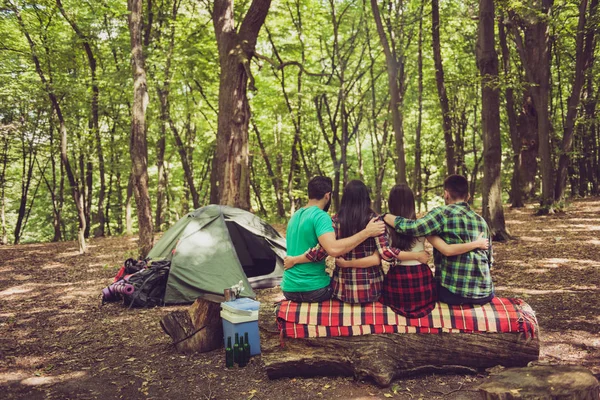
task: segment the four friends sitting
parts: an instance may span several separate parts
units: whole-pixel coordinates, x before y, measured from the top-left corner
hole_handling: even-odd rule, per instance
[[[388,201],[389,212],[379,216],[372,209],[368,188],[362,181],[351,180],[344,189],[338,213],[331,218],[327,213],[331,201],[332,183],[330,178],[319,176],[312,178],[308,185],[309,203],[295,213],[289,221],[286,235],[288,256],[284,263],[285,269],[282,282],[283,295],[289,300],[300,302],[320,302],[332,297],[350,303],[382,302],[401,315],[414,318],[425,316],[432,310],[437,300],[450,304],[483,304],[489,302],[494,295],[490,271],[492,256],[489,230],[484,219],[471,210],[468,204],[468,183],[465,177],[453,174],[444,181],[444,198],[446,205],[435,208],[420,219],[416,219],[414,195],[406,184],[395,185],[391,190]],[[435,279],[427,263],[429,256],[424,247],[425,239],[434,246]],[[324,260],[327,255],[337,258],[331,279],[327,273]],[[382,266],[382,260],[391,266],[386,275]]]

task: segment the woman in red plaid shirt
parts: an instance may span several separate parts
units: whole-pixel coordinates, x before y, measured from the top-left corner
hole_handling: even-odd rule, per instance
[[[419,318],[429,314],[433,308],[437,299],[436,284],[431,270],[427,264],[412,260],[397,261],[387,273],[383,286],[383,294],[380,301],[393,309],[397,313],[410,318]],[[409,186],[405,184],[400,184],[393,187],[390,193],[388,203],[390,213],[412,219],[416,219],[414,195]],[[471,243],[455,244],[450,245],[438,236],[428,236],[427,240],[439,251],[446,256],[453,256],[477,249],[487,249],[489,245],[488,240],[481,237]],[[390,229],[391,245],[403,251],[417,252],[424,250],[425,237],[415,237],[399,234],[394,229]]]

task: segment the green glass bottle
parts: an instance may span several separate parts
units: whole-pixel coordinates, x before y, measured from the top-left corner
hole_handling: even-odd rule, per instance
[[[244,350],[244,338],[242,337],[240,338],[239,349],[239,367],[244,367],[246,364],[246,358]]]
[[[226,360],[226,367],[231,369],[234,365],[234,355],[232,345],[231,338],[232,337],[228,336],[227,341],[227,345],[225,350]]]
[[[244,351],[246,364],[248,364],[250,360],[250,358],[251,350],[248,336],[248,332],[245,332],[244,335]]]
[[[240,354],[240,350],[239,343],[240,345],[239,338],[239,334],[237,333],[235,333],[235,340],[233,348],[233,351],[234,363],[238,363],[239,365]]]

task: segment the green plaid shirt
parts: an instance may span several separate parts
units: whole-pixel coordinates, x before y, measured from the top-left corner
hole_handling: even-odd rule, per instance
[[[490,240],[490,246],[488,250],[475,250],[460,255],[447,257],[434,249],[434,260],[436,267],[436,276],[440,278],[441,284],[451,292],[462,297],[476,299],[484,298],[492,294],[493,286],[490,271],[493,259],[490,232],[485,220],[473,211],[465,201],[436,208],[418,220],[410,220],[398,216],[395,221],[395,229],[400,233],[408,234],[416,237],[434,235],[440,236],[447,244],[454,244],[467,243],[476,240],[481,232]]]

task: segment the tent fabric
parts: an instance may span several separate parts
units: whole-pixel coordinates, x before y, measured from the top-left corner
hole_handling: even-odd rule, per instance
[[[223,290],[242,281],[244,286],[241,297],[256,297],[253,288],[272,287],[280,283],[283,272],[283,259],[286,253],[285,239],[272,227],[253,214],[243,210],[226,206],[210,205],[198,209],[186,215],[165,233],[147,256],[153,260],[171,259],[171,266],[164,299],[164,304],[188,303],[207,294],[223,294]]]

